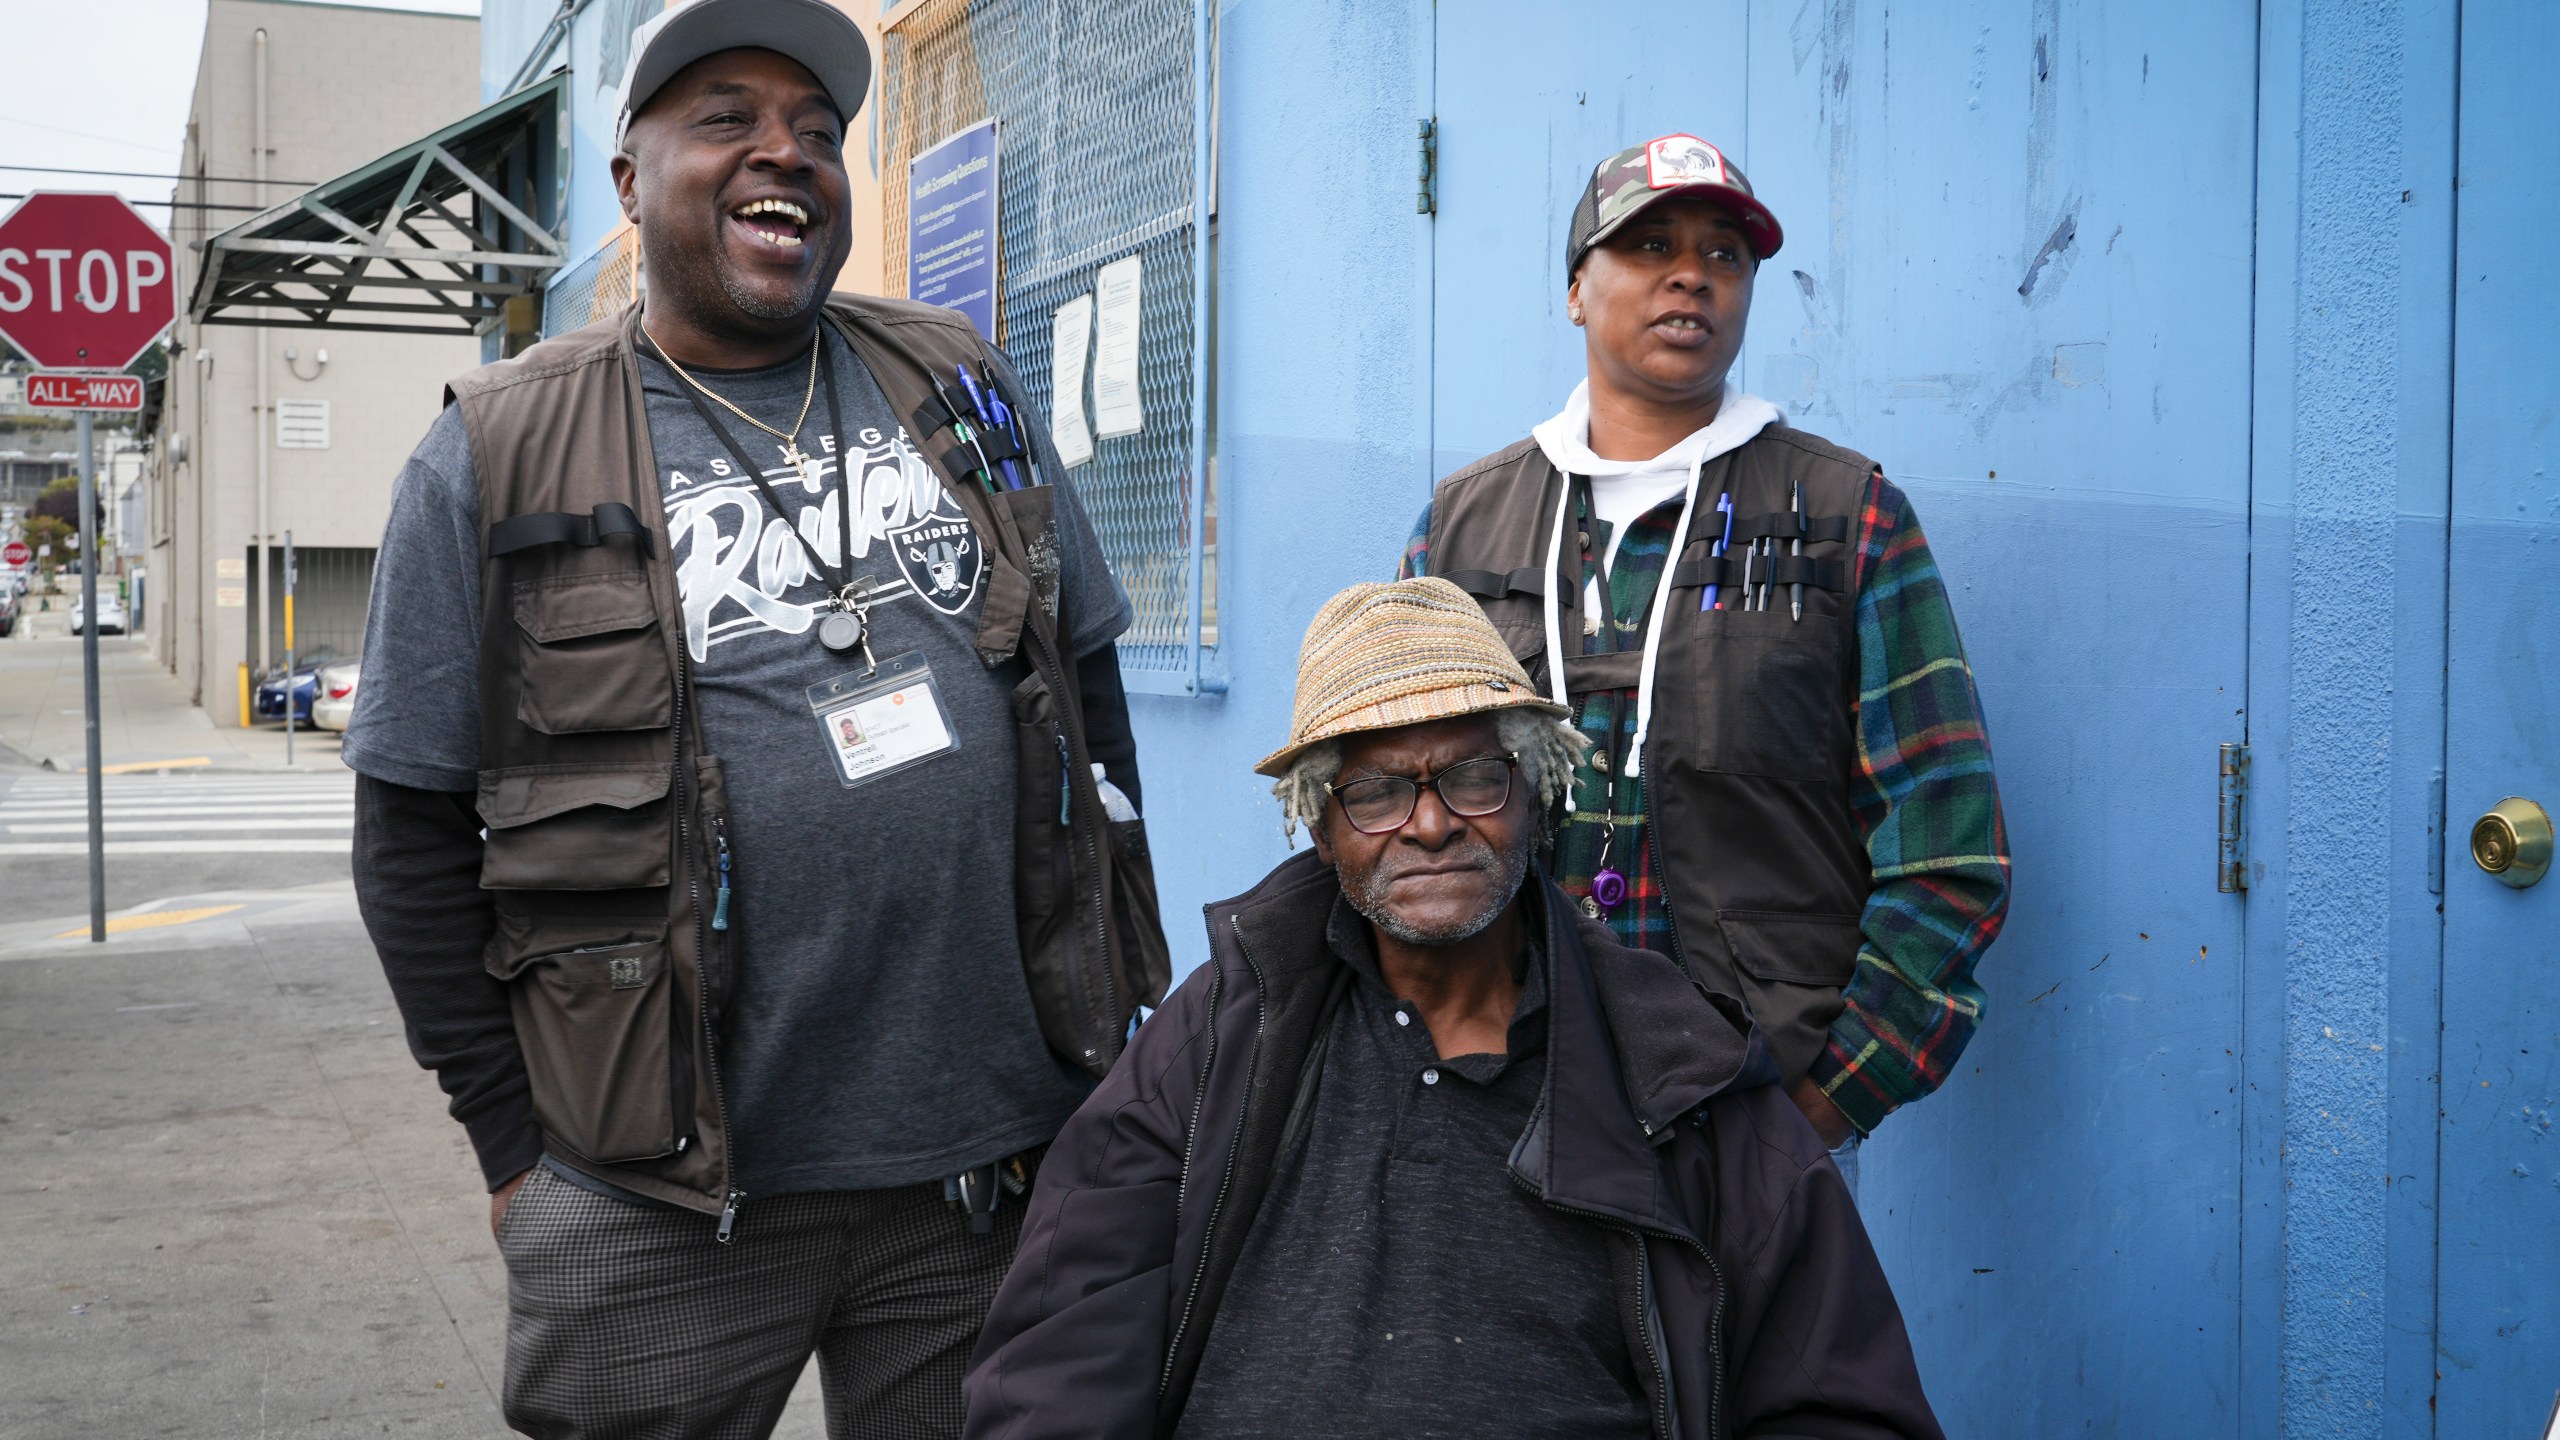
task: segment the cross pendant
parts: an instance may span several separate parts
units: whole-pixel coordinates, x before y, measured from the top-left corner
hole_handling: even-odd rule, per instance
[[[781,447],[784,462],[793,468],[805,483],[814,486],[818,479],[816,462],[814,458],[799,449],[795,439]]]

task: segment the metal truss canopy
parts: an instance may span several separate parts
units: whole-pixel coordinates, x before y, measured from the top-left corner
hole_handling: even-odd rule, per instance
[[[507,300],[533,294],[564,261],[562,200],[568,76],[553,75],[445,128],[288,200],[207,240],[189,311],[196,324],[318,328],[401,333],[482,334],[501,325]]]

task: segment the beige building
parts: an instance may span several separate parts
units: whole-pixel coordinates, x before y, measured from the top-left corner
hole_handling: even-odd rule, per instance
[[[260,566],[260,541],[279,547],[289,530],[297,550],[297,646],[358,654],[372,566],[400,465],[436,414],[442,382],[480,362],[481,342],[466,334],[430,336],[193,322],[187,314],[209,237],[248,217],[247,211],[177,210],[174,222],[180,303],[164,409],[149,461],[147,631],[154,654],[183,680],[218,724],[239,723],[242,670],[283,658],[282,605],[263,603],[280,588],[281,554],[271,549]],[[211,0],[181,168],[177,199],[216,203],[275,202],[294,196],[298,186],[238,184],[240,177],[323,183],[479,109],[479,22],[469,17],[273,0]],[[260,318],[294,318],[281,308]]]

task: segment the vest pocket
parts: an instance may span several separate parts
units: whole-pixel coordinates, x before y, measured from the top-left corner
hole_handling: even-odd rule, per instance
[[[1717,922],[1740,967],[1761,979],[1841,987],[1852,977],[1863,940],[1859,916],[1721,909]]]
[[[529,766],[481,772],[476,808],[487,827],[481,884],[485,889],[581,891],[650,888],[670,884],[672,860],[671,766],[653,761],[610,764]]]
[[[1734,960],[1743,999],[1760,1026],[1784,1082],[1805,1074],[1826,1042],[1829,1029],[1845,1006],[1841,991],[1855,971],[1862,938],[1858,916],[1745,910],[1718,910],[1718,930]]]
[[[673,1010],[666,923],[503,919],[490,948],[488,971],[507,985],[536,1118],[548,1136],[579,1157],[609,1164],[657,1158],[674,1150],[677,1118],[673,1092]]]
[[[560,576],[517,582],[513,588],[514,615],[520,634],[518,718],[537,732],[555,734],[661,728],[672,724],[673,692],[656,609],[644,571],[635,569]]]
[[[1792,625],[1780,594],[1777,613],[1713,613],[1703,617],[1695,638],[1667,637],[1657,684],[1661,686],[1651,744],[1678,743],[1704,771],[1798,781],[1828,781],[1840,778],[1848,703],[1833,654],[1813,647],[1831,637],[1831,627]],[[1682,691],[1692,698],[1690,712],[1674,720],[1668,707]]]

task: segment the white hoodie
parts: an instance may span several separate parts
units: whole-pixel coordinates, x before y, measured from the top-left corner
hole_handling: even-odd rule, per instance
[[[1783,413],[1769,401],[1742,393],[1728,379],[1714,420],[1652,459],[1639,461],[1606,460],[1593,454],[1588,445],[1590,412],[1587,380],[1576,385],[1562,413],[1533,428],[1533,435],[1545,455],[1565,476],[1582,475],[1591,479],[1594,512],[1611,525],[1610,552],[1602,558],[1603,567],[1613,562],[1628,525],[1655,506],[1690,489],[1704,463],[1737,448],[1768,425],[1784,420]],[[1638,683],[1637,715],[1624,772],[1631,778],[1640,775],[1653,704],[1664,607],[1668,602],[1678,551],[1685,547],[1700,507],[1714,502],[1697,495],[1685,511],[1673,535],[1674,554],[1666,558],[1650,611]],[[1587,633],[1595,629],[1598,617],[1612,612],[1597,588],[1599,572],[1594,570],[1584,608]],[[1560,606],[1550,600],[1545,606],[1548,655],[1565,655],[1560,632]],[[1548,570],[1554,571],[1563,540],[1565,509],[1560,498],[1549,550]],[[1549,662],[1552,699],[1569,706],[1561,663]]]
[[[1611,536],[1602,567],[1614,567],[1616,551],[1632,523],[1657,506],[1683,492],[1701,465],[1743,444],[1768,425],[1784,421],[1784,412],[1767,400],[1740,391],[1729,379],[1714,420],[1649,460],[1615,460],[1599,457],[1589,449],[1590,409],[1587,380],[1576,384],[1560,413],[1534,427],[1532,434],[1549,461],[1566,474],[1590,477],[1594,512],[1610,526]],[[1584,606],[1588,617],[1609,613],[1606,605],[1594,603]]]

